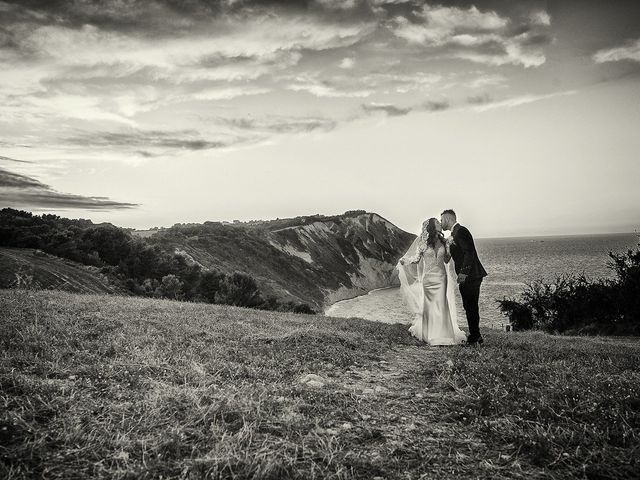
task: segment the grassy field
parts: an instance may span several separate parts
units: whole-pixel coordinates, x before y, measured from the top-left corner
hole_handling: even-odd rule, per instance
[[[411,339],[404,326],[345,319],[277,313],[222,306],[98,295],[8,290],[0,291],[0,478],[256,478],[359,478],[363,479],[474,478],[564,478],[617,479],[637,477],[640,470],[640,344],[637,339],[554,337],[538,333],[486,333],[485,347],[426,347]]]

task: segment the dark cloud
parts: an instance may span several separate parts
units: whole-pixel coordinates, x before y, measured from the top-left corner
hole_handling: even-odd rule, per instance
[[[450,104],[448,100],[441,100],[439,101],[428,101],[423,104],[422,107],[423,110],[435,112],[442,111],[446,110],[450,108]]]
[[[50,187],[48,187],[37,180],[20,174],[8,171],[4,169],[0,168],[0,188],[41,188],[45,189]]]
[[[522,40],[521,44],[525,46],[541,46],[550,44],[553,40],[553,36],[547,33],[536,33],[526,37]]]
[[[467,103],[471,105],[480,105],[487,104],[493,101],[493,100],[492,96],[486,93],[484,94],[476,95],[468,97],[467,99]]]
[[[52,25],[74,28],[90,25],[105,31],[114,31],[128,33],[136,32],[141,35],[152,37],[192,32],[204,26],[212,19],[225,15],[250,16],[259,16],[272,13],[311,14],[323,16],[338,21],[356,18],[363,20],[374,17],[374,12],[369,1],[352,2],[313,0],[160,0],[5,0],[0,15],[2,19],[0,23],[7,25],[21,23],[23,28]],[[11,37],[4,41],[0,35],[0,43],[12,41]],[[352,5],[346,8],[342,5]]]
[[[367,114],[371,114],[379,112],[383,112],[390,116],[403,116],[415,111],[420,111],[437,112],[446,110],[450,108],[450,102],[447,100],[440,100],[436,101],[427,101],[419,105],[408,107],[401,107],[390,104],[378,104],[374,103],[370,104],[363,104],[362,107]]]
[[[136,147],[140,149],[151,148],[160,148],[188,150],[202,150],[220,148],[232,145],[238,141],[202,139],[195,130],[174,131],[176,132],[156,131],[101,132],[91,133],[86,133],[64,139],[65,143],[74,145],[92,147]]]
[[[369,104],[363,104],[362,107],[366,113],[372,113],[383,112],[390,116],[402,116],[406,115],[412,111],[412,108],[406,107],[399,107],[394,105],[388,104],[380,104],[373,103]]]
[[[315,117],[304,117],[300,118],[294,117],[269,117],[260,119],[248,117],[242,118],[220,119],[220,123],[239,129],[252,131],[278,133],[300,133],[309,132],[317,130],[328,131],[336,127],[337,122],[330,119]]]
[[[36,179],[0,168],[0,205],[19,207],[52,208],[98,210],[107,210],[136,208],[138,204],[127,203],[115,201],[105,197],[90,197],[59,192]]]
[[[204,1],[185,2],[173,1],[112,0],[4,0],[6,6],[3,10],[4,23],[22,23],[26,25],[55,25],[73,28],[80,28],[86,25],[91,25],[107,31],[138,31],[149,35],[171,33],[178,31],[187,31],[197,20],[217,15],[222,11],[223,2],[217,1],[210,2]]]
[[[144,150],[137,150],[135,153],[145,158],[152,158],[159,155],[157,155],[152,153]]]
[[[7,161],[21,163],[32,163],[28,161],[15,159],[3,156],[0,156],[0,161]]]

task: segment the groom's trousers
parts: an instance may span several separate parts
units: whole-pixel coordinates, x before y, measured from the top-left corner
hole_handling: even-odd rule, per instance
[[[482,281],[482,278],[468,278],[458,286],[461,294],[464,309],[466,314],[469,330],[469,335],[473,338],[480,338],[479,322],[480,318],[479,313],[479,300],[480,288]]]

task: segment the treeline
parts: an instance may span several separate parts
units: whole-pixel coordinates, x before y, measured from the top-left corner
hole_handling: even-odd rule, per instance
[[[552,333],[596,334],[613,335],[640,335],[640,242],[636,248],[622,253],[609,253],[608,265],[615,273],[615,277],[611,279],[590,280],[584,276],[561,276],[553,282],[536,281],[527,286],[519,299],[509,298],[498,300],[499,308],[510,320],[515,330],[539,329]]]
[[[136,237],[126,230],[109,224],[94,224],[89,220],[72,220],[49,214],[38,215],[9,208],[0,210],[0,246],[38,249],[53,255],[100,268],[102,273],[135,295],[233,305],[269,310],[292,311],[299,313],[316,313],[307,304],[281,301],[274,297],[263,297],[254,278],[238,272],[229,275],[216,270],[204,270],[199,265],[191,264],[181,255],[165,250],[161,246]]]

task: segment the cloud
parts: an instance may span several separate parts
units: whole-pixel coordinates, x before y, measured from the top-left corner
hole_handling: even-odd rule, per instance
[[[150,158],[167,155],[174,155],[180,152],[228,149],[255,145],[273,138],[277,135],[306,133],[315,131],[322,132],[329,132],[339,124],[336,120],[320,117],[295,117],[271,115],[260,117],[223,117],[201,116],[200,121],[207,124],[209,129],[216,131],[216,135],[208,136],[196,130],[182,130],[174,131],[129,129],[121,130],[94,132],[83,131],[61,139],[62,144],[80,149],[106,150],[132,153],[139,157]]]
[[[309,132],[318,130],[323,131],[329,131],[335,128],[337,124],[336,120],[318,117],[292,117],[270,116],[265,118],[256,118],[248,117],[219,119],[219,121],[225,125],[241,130],[246,130],[261,133],[294,133]]]
[[[196,130],[170,131],[152,130],[148,131],[131,129],[122,131],[92,132],[83,133],[63,139],[63,143],[85,147],[109,147],[116,148],[123,147],[139,149],[147,149],[154,148],[178,150],[202,150],[222,148],[241,141],[237,139],[222,138],[218,139],[204,139]]]
[[[532,23],[536,25],[551,26],[551,18],[547,11],[541,10],[537,10],[530,13],[529,17]]]
[[[136,127],[134,116],[174,104],[195,101],[225,101],[271,91],[267,77],[296,65],[304,52],[321,52],[353,46],[374,31],[377,23],[358,19],[336,21],[314,14],[303,15],[292,10],[249,9],[225,14],[218,8],[195,8],[196,2],[173,3],[171,8],[161,2],[145,2],[145,8],[136,3],[125,8],[115,2],[74,2],[74,9],[63,2],[40,3],[30,2],[31,9],[18,5],[2,4],[16,22],[0,19],[0,27],[7,39],[0,38],[0,66],[4,67],[0,81],[0,116],[10,119],[44,123],[64,118],[105,123],[118,123]],[[310,86],[311,92],[324,93],[316,87]]]
[[[360,2],[360,0],[315,0],[315,2],[325,8],[332,10],[347,10],[354,9]]]
[[[404,116],[412,112],[417,111],[440,112],[450,108],[450,102],[447,100],[438,100],[436,101],[430,100],[417,105],[406,107],[401,107],[393,104],[371,103],[362,105],[363,110],[368,114],[374,114],[379,112],[383,112],[389,116]]]
[[[317,74],[304,74],[291,77],[289,77],[287,88],[290,90],[300,92],[306,92],[318,97],[334,97],[357,98],[367,97],[375,94],[375,89],[362,85],[360,81],[349,79],[346,80],[342,77],[335,77],[330,80],[320,80]]]
[[[468,84],[472,89],[476,89],[491,86],[500,86],[505,84],[507,80],[505,76],[497,74],[485,74],[477,77],[470,81]]]
[[[375,24],[368,22],[328,22],[316,17],[286,14],[256,16],[242,15],[211,18],[197,28],[184,32],[179,32],[161,39],[145,34],[100,29],[91,23],[78,28],[53,23],[49,25],[35,26],[29,31],[15,36],[21,49],[31,51],[35,57],[54,60],[69,65],[101,64],[106,65],[120,64],[133,68],[152,67],[171,70],[175,67],[187,67],[199,64],[204,58],[232,59],[242,58],[271,60],[272,56],[281,52],[336,49],[353,45],[375,29]],[[11,30],[18,27],[7,26]]]
[[[550,16],[544,11],[531,12],[525,25],[516,25],[508,18],[500,15],[494,11],[480,11],[475,5],[467,8],[436,6],[425,4],[417,11],[412,19],[407,16],[397,16],[389,23],[393,34],[411,44],[433,49],[439,47],[439,53],[443,56],[462,59],[494,66],[498,66],[510,64],[531,67],[542,65],[546,59],[544,53],[536,47],[544,45],[550,41],[550,37],[545,31],[550,25]]]
[[[478,112],[483,112],[498,109],[507,108],[512,108],[532,103],[557,97],[572,95],[578,92],[574,90],[570,90],[568,91],[556,92],[548,94],[537,95],[531,94],[514,97],[498,101],[494,101],[488,96],[482,96],[470,97],[468,100],[469,104],[473,105],[473,109]]]
[[[593,56],[593,60],[597,63],[613,62],[617,61],[628,60],[638,62],[640,62],[640,38],[629,42],[624,45],[612,48],[598,50]]]
[[[398,93],[403,94],[412,92],[419,93],[429,90],[444,79],[441,74],[427,73],[420,71],[409,73],[397,73],[394,68],[387,71],[376,71],[361,75],[347,74],[343,72],[336,72],[328,78],[318,72],[308,73],[282,78],[290,90],[307,92],[317,97],[352,98],[364,98],[379,94]]]
[[[379,112],[383,112],[390,116],[402,116],[406,115],[411,112],[412,109],[409,107],[400,107],[390,104],[371,103],[369,104],[363,104],[362,107],[365,112],[370,114]]]
[[[140,205],[128,203],[115,201],[105,197],[90,197],[59,192],[47,185],[34,178],[0,168],[0,204],[16,207],[71,209],[98,210],[131,209]]]
[[[492,102],[493,101],[493,97],[487,93],[483,93],[485,94],[474,95],[467,98],[467,103],[471,105],[484,105]]]
[[[339,65],[340,68],[345,69],[352,69],[355,65],[355,60],[352,58],[347,57],[342,59]]]
[[[403,93],[428,91],[443,80],[443,76],[435,73],[426,73],[421,71],[417,71],[410,74],[402,74],[390,72],[382,73],[374,73],[361,77],[360,81],[364,84],[374,85],[377,91]]]
[[[424,103],[417,109],[422,110],[434,112],[444,111],[450,109],[450,102],[447,100],[441,100],[437,101],[428,101]]]
[[[42,188],[46,188],[46,186],[37,180],[20,174],[11,172],[7,170],[0,168],[0,188],[27,188],[31,187]]]
[[[512,64],[524,66],[526,68],[539,66],[545,63],[546,58],[543,52],[524,48],[519,43],[508,41],[503,46],[503,51],[497,52],[468,51],[464,52],[457,52],[451,55],[454,57],[492,66],[500,66]]]
[[[262,87],[252,86],[231,86],[229,87],[214,87],[201,90],[191,96],[193,98],[200,100],[228,100],[243,96],[257,95],[269,93],[270,89]]]
[[[499,16],[495,11],[481,12],[475,6],[465,9],[454,7],[433,6],[426,4],[415,15],[421,21],[417,23],[410,22],[406,17],[396,17],[395,35],[405,39],[411,43],[424,44],[435,46],[457,41],[464,43],[471,39],[476,40],[473,34],[477,35],[484,32],[490,32],[502,29],[507,25],[508,20]]]
[[[472,72],[476,79],[457,65],[447,73],[448,65],[470,61],[491,66],[512,65],[530,67],[545,63],[544,47],[549,41],[550,16],[543,10],[525,8],[496,10],[448,2],[449,6],[415,0],[235,0],[164,0],[0,1],[0,129],[7,125],[6,144],[52,149],[70,156],[90,155],[96,158],[153,157],[189,151],[221,149],[266,142],[280,134],[329,131],[356,109],[367,113],[384,112],[388,115],[404,115],[410,111],[438,111],[449,107],[447,102],[419,104],[415,99],[449,97],[453,85],[466,91],[507,83],[505,77],[487,72]]]
[[[0,156],[0,161],[7,161],[21,163],[31,163],[31,162],[24,160],[20,160],[11,158],[4,156]]]

